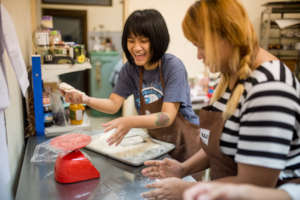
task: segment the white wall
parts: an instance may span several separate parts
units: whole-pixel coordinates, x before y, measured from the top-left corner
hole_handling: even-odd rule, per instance
[[[46,4],[42,4],[42,8],[66,9],[77,10],[86,10],[87,12],[88,27],[88,31],[92,31],[94,27],[100,25],[104,25],[104,30],[107,31],[121,31],[122,29],[122,5],[120,0],[113,0],[113,5],[112,7],[100,6],[94,6],[72,5],[66,5]]]
[[[22,104],[21,93],[18,86],[16,78],[9,61],[7,55],[5,55],[4,60],[6,64],[7,77],[8,81],[9,90],[10,98],[10,106],[6,109],[5,114],[7,131],[8,139],[8,149],[9,153],[10,165],[13,182],[12,183],[11,188],[15,187],[19,168],[20,170],[20,164],[24,147],[24,142],[23,111]],[[3,5],[4,5],[10,14],[15,26],[22,51],[23,56],[25,60],[26,65],[29,65],[29,58],[31,54],[31,29],[30,0],[2,0]]]
[[[186,66],[189,76],[192,77],[198,73],[202,72],[204,65],[196,59],[196,48],[189,42],[185,38],[181,29],[181,23],[186,12],[188,8],[195,0],[137,0],[128,0],[128,15],[132,12],[137,9],[153,8],[160,11],[164,17],[167,23],[170,34],[171,40],[168,52],[172,53],[181,58]],[[253,24],[254,24],[255,29],[259,34],[260,14],[263,9],[261,5],[267,2],[270,2],[271,0],[241,0],[241,4],[242,3],[246,9]],[[273,0],[271,1],[281,1],[279,0]]]
[[[170,44],[168,50],[168,52],[173,54],[180,58],[184,63],[187,69],[188,73],[190,77],[194,76],[199,73],[203,70],[203,64],[196,59],[196,49],[189,41],[185,39],[181,27],[181,23],[187,9],[196,0],[150,0],[152,1],[146,0],[128,0],[128,15],[134,11],[138,9],[153,8],[159,10],[163,16],[167,24],[169,30],[170,36]]]

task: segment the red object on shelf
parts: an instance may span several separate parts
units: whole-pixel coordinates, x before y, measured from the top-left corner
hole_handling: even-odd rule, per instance
[[[55,180],[60,183],[72,183],[93,179],[98,178],[100,177],[100,173],[98,171],[93,165],[89,159],[85,157],[83,153],[78,150],[76,150],[64,155],[60,155],[57,159],[55,165]]]

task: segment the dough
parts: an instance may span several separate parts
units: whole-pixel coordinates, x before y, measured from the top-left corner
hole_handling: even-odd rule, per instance
[[[73,90],[75,90],[73,89],[75,88],[70,85],[64,82],[63,82],[59,84],[59,89],[64,91],[65,92],[69,92]]]
[[[130,132],[124,137],[122,141],[118,146],[112,145],[108,145],[107,140],[114,132],[115,130],[113,129],[107,133],[96,135],[92,137],[92,141],[87,147],[97,151],[98,152],[115,156],[115,157],[126,158],[134,158],[138,156],[140,154],[142,155],[148,151],[152,149],[159,148],[161,144],[154,143],[151,138],[149,138],[148,134],[145,138],[145,135],[140,133],[134,133]]]
[[[131,146],[139,144],[145,142],[143,138],[144,137],[138,136],[133,136],[131,137],[124,137],[121,143],[119,144],[122,146]]]
[[[73,151],[84,147],[90,143],[92,139],[91,136],[83,134],[77,133],[72,133],[68,134],[65,134],[60,136],[54,137],[56,138],[51,139],[50,143],[51,147],[64,151]]]

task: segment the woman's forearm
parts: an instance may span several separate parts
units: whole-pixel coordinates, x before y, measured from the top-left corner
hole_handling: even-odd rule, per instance
[[[200,149],[200,150],[182,164],[184,169],[184,174],[185,176],[191,174],[202,171],[208,168],[209,166],[209,162],[206,154],[203,149]]]
[[[91,97],[87,97],[86,101],[84,103],[90,107],[99,111],[110,114],[114,114],[115,113],[120,109],[121,105],[116,105],[116,103],[110,99],[98,98]]]
[[[264,187],[275,187],[278,180],[278,175],[279,177],[280,170],[276,169],[274,169],[258,166],[240,163],[237,163],[237,175],[235,176],[230,176],[218,179],[215,181],[222,182],[232,183],[241,184],[245,183],[247,184],[251,184]]]
[[[286,191],[279,189],[273,188],[269,188],[259,187],[251,185],[240,185],[235,189],[237,198],[235,199],[243,200],[247,200],[266,199],[272,199],[289,200],[291,199],[289,195]]]
[[[126,117],[129,122],[130,122],[131,126],[131,127],[138,128],[156,129],[157,128],[168,127],[171,123],[167,113],[159,112],[160,113],[155,113],[147,115],[130,116]]]

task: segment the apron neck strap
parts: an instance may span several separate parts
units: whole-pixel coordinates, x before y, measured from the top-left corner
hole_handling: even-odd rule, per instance
[[[140,104],[140,110],[141,114],[143,114],[144,116],[145,112],[145,105],[144,96],[142,94],[143,77],[144,68],[143,67],[139,67],[139,88]]]

